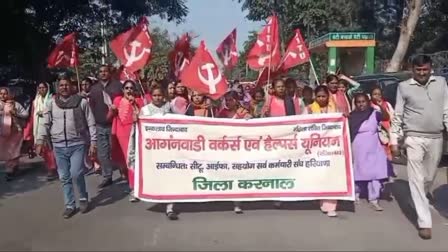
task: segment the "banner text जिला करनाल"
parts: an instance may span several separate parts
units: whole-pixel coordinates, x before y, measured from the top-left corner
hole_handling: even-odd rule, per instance
[[[143,200],[153,202],[179,202],[279,200],[289,201],[298,200],[331,199],[354,200],[350,145],[347,121],[341,114],[310,115],[242,120],[193,117],[169,114],[150,117],[141,117],[137,126],[136,157],[136,179],[135,186],[136,196]]]

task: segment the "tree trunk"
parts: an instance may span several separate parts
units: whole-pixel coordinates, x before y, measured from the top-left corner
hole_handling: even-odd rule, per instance
[[[409,12],[408,16],[403,18],[401,22],[401,28],[399,40],[397,46],[393,55],[385,72],[395,72],[399,71],[402,62],[407,52],[411,38],[413,34],[419,19],[422,10],[423,0],[408,0]]]

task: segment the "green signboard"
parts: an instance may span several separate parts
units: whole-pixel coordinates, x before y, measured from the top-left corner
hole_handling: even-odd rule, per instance
[[[361,33],[352,32],[349,32],[345,33],[330,33],[329,40],[375,40],[375,34],[373,33],[365,33],[359,32]]]

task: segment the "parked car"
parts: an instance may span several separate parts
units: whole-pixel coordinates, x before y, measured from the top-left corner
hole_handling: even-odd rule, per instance
[[[406,72],[389,73],[385,73],[366,75],[356,76],[352,78],[361,84],[360,89],[364,92],[369,93],[374,87],[379,86],[383,90],[383,94],[386,100],[391,103],[392,106],[395,106],[396,102],[396,96],[398,85],[400,82],[408,79],[412,77],[412,72],[404,71]],[[401,158],[395,159],[393,161],[394,163],[405,164],[406,162],[406,153],[403,147],[401,151],[402,155]],[[448,156],[448,135],[445,129],[444,134],[444,141],[443,154]],[[400,147],[404,143],[400,142]],[[443,77],[447,78],[446,76]]]
[[[385,73],[366,75],[356,76],[352,78],[361,84],[360,88],[363,92],[370,93],[374,87],[379,86],[383,91],[384,96],[387,101],[393,106],[395,106],[396,100],[396,94],[398,85],[400,82],[411,78],[412,74],[411,72],[399,72],[395,73]]]

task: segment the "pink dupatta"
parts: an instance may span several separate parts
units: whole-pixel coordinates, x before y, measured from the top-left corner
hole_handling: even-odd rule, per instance
[[[1,117],[1,122],[0,120],[1,128],[0,135],[3,136],[7,136],[11,135],[12,125],[12,117],[10,113],[13,109],[13,106],[10,104],[3,102],[1,102],[0,105],[2,109],[1,110],[3,111],[3,115]]]
[[[265,104],[265,108],[263,110],[263,114],[265,110],[269,111],[268,117],[276,117],[285,116],[287,115],[285,105],[285,101],[282,99],[275,96],[269,96]],[[292,98],[293,100],[294,107],[295,113],[296,115],[301,114],[300,107],[297,99]]]

